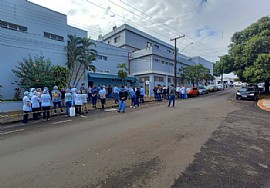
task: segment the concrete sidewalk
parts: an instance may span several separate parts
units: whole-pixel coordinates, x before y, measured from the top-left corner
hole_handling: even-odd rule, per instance
[[[270,99],[261,99],[257,102],[257,106],[266,111],[270,111]]]
[[[0,126],[11,125],[9,124],[17,123],[22,121],[23,111],[21,110],[22,102],[20,101],[18,102],[4,102],[1,107],[6,109],[7,110],[0,111]],[[119,104],[115,104],[113,99],[110,99],[106,101],[105,109],[115,108],[117,109]],[[59,108],[58,111],[57,109],[58,113],[53,113],[53,107],[51,107],[51,117],[59,115],[65,115],[65,113],[61,113],[59,112]],[[95,110],[89,102],[87,105],[87,107],[89,112]],[[145,99],[145,103],[154,101],[154,99],[150,97],[151,98],[146,97]],[[98,99],[97,105],[97,109],[101,109],[101,103]],[[127,101],[127,107],[129,107],[131,103],[131,101],[129,98]],[[29,120],[32,120],[32,113],[30,113],[29,118]],[[63,107],[64,112],[65,112],[65,107]]]
[[[21,110],[23,105],[22,101],[1,101],[0,104],[0,113],[10,112],[14,111],[18,111]]]

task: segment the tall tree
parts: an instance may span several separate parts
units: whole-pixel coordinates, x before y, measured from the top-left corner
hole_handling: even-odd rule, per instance
[[[115,67],[121,70],[118,71],[118,77],[121,78],[123,84],[124,82],[124,81],[128,76],[128,72],[126,72],[130,69],[127,68],[125,63],[121,63],[123,64],[119,64]]]
[[[217,61],[214,65],[214,74],[215,76],[219,76],[223,74],[228,74],[232,72],[233,71],[233,67],[232,66],[233,60],[230,55],[226,54],[228,55],[225,55],[220,57],[220,61]]]
[[[90,46],[94,45],[95,46],[94,42],[90,41],[92,40],[88,38],[80,38],[78,47],[80,54],[78,55],[78,59],[79,65],[77,70],[76,71],[75,79],[74,80],[73,85],[77,86],[79,82],[85,74],[86,70],[91,70],[95,72],[95,67],[92,63],[96,58],[96,54],[97,54],[96,50],[90,48]]]
[[[73,80],[73,85],[76,87],[84,75],[86,70],[91,70],[95,72],[95,67],[92,63],[92,61],[96,59],[96,56],[97,52],[93,49],[90,48],[90,46],[95,45],[89,38],[85,38],[77,37],[73,35],[68,35],[69,39],[68,44],[66,48],[68,56],[68,60],[67,64],[70,71],[70,75],[68,84],[70,85]]]
[[[75,69],[76,65],[78,61],[78,58],[80,54],[80,49],[78,47],[80,39],[81,38],[74,35],[68,35],[68,43],[66,48],[65,46],[65,48],[67,52],[67,56],[68,60],[67,62],[67,66],[69,69],[69,78],[68,85],[71,85],[72,78],[74,77]]]
[[[270,69],[269,70],[270,35],[270,16],[260,18],[256,23],[251,25],[242,31],[235,33],[232,38],[232,44],[228,47],[230,47],[229,54],[231,61],[226,61],[226,65],[227,63],[242,81],[246,81],[252,83],[265,82],[265,91],[269,94]]]
[[[210,70],[204,67],[204,66],[200,64],[195,64],[197,65],[189,66],[184,68],[181,77],[185,78],[186,80],[190,80],[192,83],[194,88],[195,84],[199,85],[199,81],[205,81],[211,79],[210,72]]]

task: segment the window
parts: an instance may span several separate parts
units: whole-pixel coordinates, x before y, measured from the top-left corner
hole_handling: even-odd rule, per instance
[[[149,76],[144,76],[146,77],[139,77],[139,82],[142,82],[149,81]]]
[[[152,43],[148,41],[147,40],[146,47],[148,48],[152,47]]]
[[[163,64],[166,62],[162,61],[162,65]]]
[[[159,60],[155,58],[154,61],[158,63],[159,61]]]
[[[154,80],[158,82],[164,82],[164,78],[159,76],[155,76]]]
[[[166,65],[168,65],[168,62],[166,62]]]
[[[155,44],[154,46],[158,49],[159,49],[159,45]]]
[[[170,78],[168,78],[168,83],[171,83],[172,79]]]
[[[0,27],[5,28],[16,31],[25,32],[27,32],[27,27],[12,23],[11,23],[4,21],[0,20]]]
[[[118,36],[114,38],[114,43],[116,43],[120,41],[120,36]]]
[[[13,30],[17,30],[17,25],[15,24],[9,23],[8,26],[9,29]]]
[[[47,38],[54,40],[63,42],[64,41],[64,37],[63,37],[59,35],[54,34],[46,32],[44,32],[44,37]]]
[[[171,66],[175,65],[173,63],[169,63],[170,67]]]
[[[97,55],[96,54],[96,59],[101,60],[107,61],[107,56]]]
[[[172,52],[170,50],[166,50],[170,53]]]

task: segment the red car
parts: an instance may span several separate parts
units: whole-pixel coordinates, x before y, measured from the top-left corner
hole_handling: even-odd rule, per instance
[[[195,87],[191,88],[187,88],[187,93],[188,97],[192,97],[199,96],[199,90]]]

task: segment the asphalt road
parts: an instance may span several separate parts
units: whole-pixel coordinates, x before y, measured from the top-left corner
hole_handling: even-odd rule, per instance
[[[270,147],[269,114],[255,108],[253,101],[236,101],[231,98],[234,90],[228,90],[192,99],[177,101],[175,108],[168,108],[165,102],[150,104],[134,109],[128,109],[126,113],[120,114],[115,111],[107,112],[99,111],[90,113],[85,116],[70,119],[62,116],[45,123],[41,122],[27,127],[16,127],[12,130],[8,130],[11,134],[0,136],[0,187],[115,187],[161,187],[251,187],[268,187],[270,156]]]

